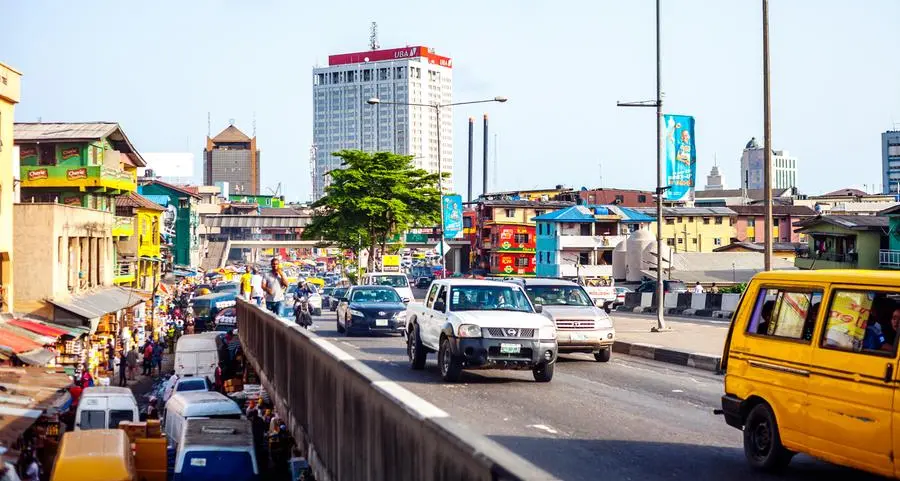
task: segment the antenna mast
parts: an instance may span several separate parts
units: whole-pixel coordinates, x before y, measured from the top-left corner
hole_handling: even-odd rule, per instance
[[[371,50],[376,50],[380,48],[378,40],[378,32],[377,23],[373,21],[371,24],[370,29],[369,46]]]
[[[207,136],[210,137],[211,137],[211,114],[208,110],[208,132]]]

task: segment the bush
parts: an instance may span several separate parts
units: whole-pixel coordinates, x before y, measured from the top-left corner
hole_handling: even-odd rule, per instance
[[[746,283],[740,283],[734,285],[721,288],[719,292],[724,294],[727,293],[741,294],[746,288]]]

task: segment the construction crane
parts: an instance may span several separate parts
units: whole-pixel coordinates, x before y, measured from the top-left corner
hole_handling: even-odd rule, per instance
[[[272,189],[271,187],[267,187],[268,191],[275,197],[279,197],[281,195],[282,187],[282,183],[280,182],[276,185],[276,189]]]

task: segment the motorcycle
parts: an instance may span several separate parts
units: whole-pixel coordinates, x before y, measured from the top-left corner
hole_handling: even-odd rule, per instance
[[[294,316],[297,324],[306,328],[312,325],[312,315],[309,306],[308,300],[306,296],[300,296],[296,298],[294,305]]]

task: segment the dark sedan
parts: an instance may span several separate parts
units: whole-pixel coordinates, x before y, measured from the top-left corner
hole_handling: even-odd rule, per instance
[[[340,287],[336,287],[329,296],[328,304],[330,311],[335,312],[342,298],[346,295],[348,288]]]
[[[340,302],[337,308],[337,331],[348,335],[380,332],[389,333],[403,333],[406,325],[406,306],[395,289],[388,286],[355,286],[350,288]]]

